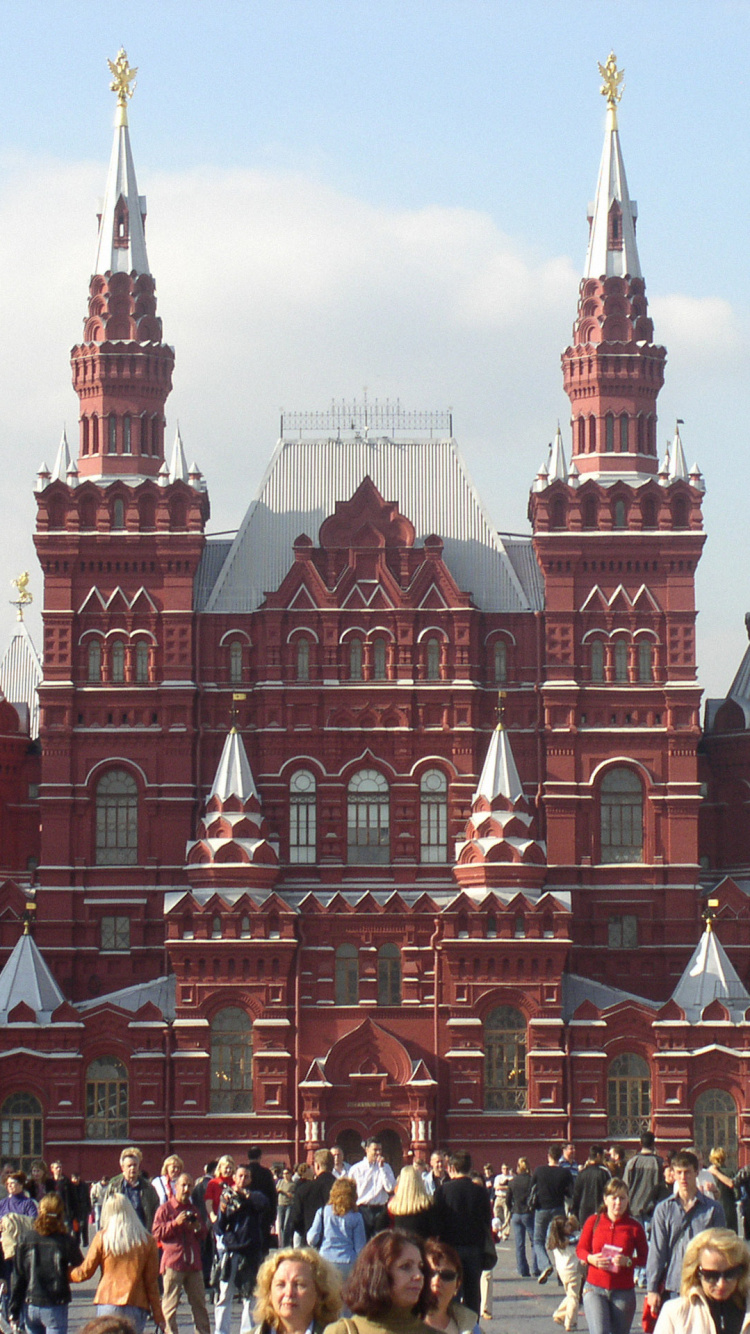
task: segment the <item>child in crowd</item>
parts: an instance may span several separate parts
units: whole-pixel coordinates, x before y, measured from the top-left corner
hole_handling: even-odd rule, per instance
[[[575,1215],[570,1214],[566,1217],[557,1216],[552,1219],[548,1232],[546,1246],[553,1260],[557,1274],[565,1290],[563,1299],[552,1317],[555,1322],[564,1326],[566,1331],[576,1330],[583,1274],[583,1268],[576,1254],[576,1245],[580,1231],[580,1225]]]

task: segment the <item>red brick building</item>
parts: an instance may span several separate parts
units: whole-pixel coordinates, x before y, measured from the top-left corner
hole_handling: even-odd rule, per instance
[[[196,464],[188,467],[178,432],[168,463],[163,432],[175,354],[162,338],[122,95],[82,340],[71,353],[81,423],[77,452],[63,438],[54,467],[38,473],[36,545],[44,578],[44,675],[41,684],[41,847],[2,842],[9,877],[0,889],[2,1151],[25,1159],[43,1147],[91,1176],[111,1167],[116,1142],[138,1141],[154,1170],[168,1145],[197,1166],[217,1148],[262,1143],[270,1160],[288,1160],[337,1140],[353,1157],[365,1132],[379,1131],[394,1162],[437,1143],[467,1144],[484,1160],[526,1149],[539,1158],[549,1138],[633,1140],[650,1123],[664,1145],[717,1138],[747,1157],[748,824],[750,690],[746,668],[701,735],[696,676],[694,578],[703,543],[701,472],[687,467],[678,428],[664,462],[656,454],[656,413],[667,353],[653,339],[612,95],[573,337],[562,359],[571,404],[572,450],[559,433],[530,491],[530,539],[503,540],[487,517],[444,416],[362,405],[287,418],[264,480],[233,541],[207,538],[208,486]],[[717,928],[701,933],[706,894],[719,875]],[[18,934],[33,899],[34,934]],[[2,714],[0,747],[17,735]]]

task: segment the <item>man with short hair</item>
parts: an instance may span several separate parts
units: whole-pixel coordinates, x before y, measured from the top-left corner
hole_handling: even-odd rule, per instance
[[[153,1225],[153,1234],[161,1249],[160,1270],[163,1281],[162,1303],[167,1334],[178,1334],[177,1310],[184,1290],[191,1310],[196,1334],[210,1334],[210,1322],[206,1304],[202,1265],[201,1241],[206,1231],[205,1225],[191,1199],[194,1182],[188,1173],[182,1172],[173,1183],[173,1193],[157,1210]]]
[[[559,1166],[561,1153],[559,1144],[550,1144],[547,1153],[547,1165],[538,1167],[533,1174],[532,1187],[536,1186],[537,1205],[534,1217],[534,1250],[536,1262],[540,1271],[537,1282],[541,1284],[546,1282],[553,1270],[546,1248],[546,1238],[550,1222],[555,1215],[564,1213],[566,1204],[573,1196],[573,1176],[568,1168]]]
[[[395,1179],[392,1169],[383,1157],[381,1143],[374,1135],[366,1141],[364,1158],[352,1166],[349,1176],[354,1180],[357,1190],[357,1204],[364,1223],[367,1239],[374,1235],[377,1219],[395,1188]]]
[[[445,1154],[441,1151],[436,1150],[431,1154],[430,1161],[430,1170],[423,1176],[423,1182],[428,1194],[433,1196],[437,1188],[446,1178],[446,1161]]]
[[[298,1233],[306,1245],[306,1238],[318,1210],[326,1205],[333,1185],[336,1179],[333,1173],[333,1156],[330,1150],[320,1149],[315,1152],[313,1162],[313,1181],[300,1182],[293,1195],[289,1223],[292,1232]]]
[[[655,1206],[652,1221],[652,1232],[646,1269],[646,1282],[649,1306],[654,1313],[658,1312],[662,1302],[679,1295],[683,1260],[688,1242],[704,1229],[726,1226],[723,1207],[697,1190],[698,1159],[691,1151],[682,1151],[673,1156],[672,1163],[675,1174],[675,1193]],[[662,1280],[665,1284],[663,1293],[658,1292]]]
[[[142,1153],[136,1146],[130,1146],[122,1151],[120,1158],[121,1173],[112,1178],[107,1188],[105,1199],[115,1194],[123,1194],[130,1202],[143,1225],[150,1231],[160,1202],[156,1191],[142,1171]]]
[[[222,1191],[215,1231],[223,1241],[224,1253],[221,1262],[219,1290],[215,1305],[215,1334],[230,1334],[233,1298],[236,1290],[242,1298],[241,1334],[248,1334],[252,1326],[252,1299],[258,1270],[262,1260],[268,1202],[263,1192],[252,1189],[250,1169],[246,1165],[236,1168],[232,1184]]]
[[[576,1160],[575,1149],[575,1145],[571,1142],[566,1142],[562,1147],[561,1154],[558,1165],[568,1169],[575,1179],[580,1169]]]
[[[343,1150],[338,1146],[334,1146],[331,1150],[333,1158],[333,1172],[334,1178],[338,1180],[350,1174],[351,1168],[350,1164],[345,1161]]]
[[[629,1212],[644,1228],[649,1241],[651,1236],[651,1221],[656,1204],[663,1196],[664,1167],[661,1158],[654,1152],[655,1138],[653,1132],[645,1131],[640,1136],[640,1150],[627,1161],[623,1178],[629,1194]],[[645,1269],[635,1268],[635,1281],[637,1286],[641,1287],[645,1285]]]
[[[480,1289],[484,1247],[492,1222],[492,1207],[486,1187],[471,1180],[471,1155],[464,1150],[451,1154],[448,1164],[448,1179],[439,1185],[434,1196],[436,1231],[439,1240],[456,1250],[463,1265],[463,1303],[478,1315],[482,1310]]]
[[[268,1254],[270,1247],[271,1230],[276,1214],[276,1184],[272,1171],[268,1168],[262,1165],[262,1149],[257,1146],[249,1146],[248,1151],[248,1160],[250,1176],[250,1186],[253,1191],[261,1192],[265,1196],[268,1203],[268,1213],[264,1216],[263,1235],[263,1253],[264,1257]]]
[[[604,1146],[600,1144],[592,1144],[585,1165],[575,1178],[572,1201],[572,1212],[582,1225],[587,1218],[599,1210],[603,1202],[605,1186],[610,1179],[610,1173],[604,1165]]]
[[[73,1232],[73,1224],[75,1216],[75,1206],[76,1202],[75,1193],[70,1180],[64,1173],[62,1163],[58,1160],[50,1163],[50,1169],[54,1183],[54,1191],[62,1201],[66,1227],[69,1232]]]

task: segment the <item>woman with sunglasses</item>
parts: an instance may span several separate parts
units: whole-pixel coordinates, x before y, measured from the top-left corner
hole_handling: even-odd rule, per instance
[[[429,1289],[429,1305],[423,1321],[434,1329],[451,1334],[467,1334],[471,1331],[479,1334],[478,1315],[456,1299],[463,1280],[463,1271],[459,1256],[451,1246],[435,1240],[428,1240],[425,1244],[425,1256],[427,1263],[426,1275]]]
[[[715,1228],[705,1230],[694,1237],[688,1244],[684,1257],[679,1298],[667,1301],[661,1309],[654,1334],[737,1334],[750,1330],[750,1252],[747,1245],[731,1229]]]
[[[629,1196],[627,1188],[621,1179],[613,1178],[606,1184],[601,1211],[585,1220],[576,1253],[587,1269],[583,1298],[584,1309],[590,1334],[628,1334],[635,1312],[634,1267],[645,1267],[648,1251],[644,1228],[629,1214]]]

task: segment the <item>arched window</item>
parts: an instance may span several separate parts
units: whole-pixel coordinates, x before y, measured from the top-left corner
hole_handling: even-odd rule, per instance
[[[118,683],[124,682],[125,676],[125,648],[124,641],[117,639],[112,642],[111,651],[111,678],[113,682]]]
[[[99,781],[96,791],[96,865],[133,865],[137,863],[138,843],[138,791],[136,782],[132,775],[121,769],[114,769],[107,772]]]
[[[81,419],[81,452],[84,457],[89,454],[89,418],[85,414]]]
[[[500,1111],[526,1110],[527,1101],[526,1054],[526,1020],[521,1012],[509,1006],[500,1006],[490,1012],[484,1024],[485,1072],[484,1082],[485,1090],[484,1104],[485,1110]]]
[[[583,524],[585,529],[593,529],[597,527],[597,504],[594,496],[586,497],[584,504],[583,517]]]
[[[436,680],[440,679],[440,641],[434,637],[427,640],[426,649],[426,676],[428,680]]]
[[[358,952],[354,946],[347,943],[338,947],[335,956],[335,1001],[337,1005],[357,1005],[359,1000],[359,985]]]
[[[354,774],[348,786],[348,860],[350,864],[387,864],[390,860],[389,807],[389,787],[383,775],[374,769],[363,769]]]
[[[589,419],[589,452],[592,453],[596,451],[597,437],[597,426],[595,417],[591,416]]]
[[[103,1056],[91,1062],[86,1073],[86,1118],[85,1131],[87,1139],[104,1140],[122,1140],[128,1138],[128,1077],[126,1068],[120,1059],[110,1056]]]
[[[151,421],[151,436],[152,454],[156,456],[159,452],[160,438],[159,440],[160,420],[158,416],[154,414]]]
[[[110,414],[108,421],[108,453],[113,454],[117,452],[117,422],[114,414]]]
[[[683,528],[687,527],[687,507],[685,497],[679,497],[674,501],[673,510],[673,526],[676,528]]]
[[[646,448],[646,439],[645,420],[643,414],[639,414],[637,420],[637,448],[639,453],[644,453]]]
[[[704,1162],[708,1162],[709,1154],[712,1148],[722,1147],[726,1150],[730,1169],[734,1170],[737,1164],[738,1138],[738,1120],[737,1107],[731,1094],[722,1089],[709,1089],[701,1093],[695,1101],[694,1112],[693,1143],[701,1154]]]
[[[242,682],[243,676],[243,648],[242,644],[239,640],[235,640],[230,643],[229,656],[230,678],[231,683],[238,683]]]
[[[123,419],[122,429],[123,435],[123,454],[132,454],[132,438],[131,417],[126,414]]]
[[[43,1145],[43,1118],[42,1107],[37,1098],[29,1093],[19,1092],[7,1096],[0,1109],[0,1153],[4,1159],[12,1160],[15,1165],[28,1173],[35,1158],[41,1157]]]
[[[605,418],[605,448],[606,452],[613,452],[615,443],[614,438],[614,416],[609,412]]]
[[[95,412],[92,416],[92,453],[99,453],[99,418]]]
[[[401,963],[400,952],[396,944],[386,943],[378,950],[378,1004],[382,1006],[397,1006],[401,1004]]]
[[[296,660],[296,679],[299,681],[308,681],[310,674],[310,641],[304,638],[300,638],[297,643]]]
[[[229,1007],[219,1011],[211,1021],[210,1030],[210,1111],[218,1113],[249,1112],[253,1110],[252,1062],[252,1025],[248,1013],[237,1007]]]
[[[504,640],[497,640],[493,647],[494,679],[496,683],[504,683],[507,679],[507,646]]]
[[[628,452],[629,448],[629,439],[628,418],[627,414],[620,415],[620,452]]]
[[[617,529],[624,529],[626,526],[626,509],[624,501],[620,499],[615,502],[614,513],[614,527]]]
[[[600,793],[601,813],[601,862],[609,864],[639,862],[643,860],[643,792],[640,779],[631,768],[618,767],[609,770],[602,780]]]
[[[551,525],[553,529],[561,529],[566,527],[566,507],[563,497],[558,496],[553,499],[551,518]]]
[[[639,679],[644,682],[650,682],[653,678],[653,645],[648,641],[641,640],[638,647]]]
[[[89,682],[97,682],[101,681],[101,642],[98,638],[94,638],[89,641],[88,648],[88,678]]]
[[[222,921],[220,915],[214,915],[212,919],[211,936],[212,939],[221,939],[223,934],[222,927]]]
[[[149,647],[147,641],[143,639],[139,639],[136,644],[135,657],[136,655],[136,682],[142,684],[147,684],[149,679]]]
[[[147,456],[149,452],[148,417],[145,412],[140,415],[140,453]]]
[[[362,669],[363,661],[363,653],[362,640],[355,638],[350,641],[349,650],[349,676],[351,680],[362,680],[363,673]]]
[[[619,682],[626,682],[628,678],[628,645],[626,640],[619,639],[615,641],[614,652],[615,680]]]
[[[156,508],[153,496],[142,496],[139,503],[139,525],[142,530],[148,530],[155,528],[155,522]]]
[[[577,420],[577,452],[581,454],[585,452],[586,440],[586,427],[585,418],[582,417]]]
[[[591,679],[595,682],[602,682],[604,679],[604,645],[602,640],[594,640],[591,645]]]
[[[446,775],[439,770],[431,769],[423,774],[420,781],[420,820],[421,842],[421,861],[428,863],[445,863],[447,859],[447,797],[448,785]]]
[[[647,1063],[641,1056],[631,1053],[622,1053],[609,1064],[607,1104],[608,1110],[607,1136],[621,1138],[638,1138],[643,1131],[650,1129],[651,1098],[650,1093],[650,1075]]]
[[[290,784],[290,862],[295,863],[311,864],[316,861],[317,848],[316,839],[316,780],[314,774],[306,770],[298,770],[293,774]]]
[[[122,498],[118,498],[114,500],[113,509],[113,528],[119,530],[125,528],[125,506]]]
[[[382,680],[386,679],[386,641],[381,637],[376,637],[373,642],[373,677],[377,680]]]

